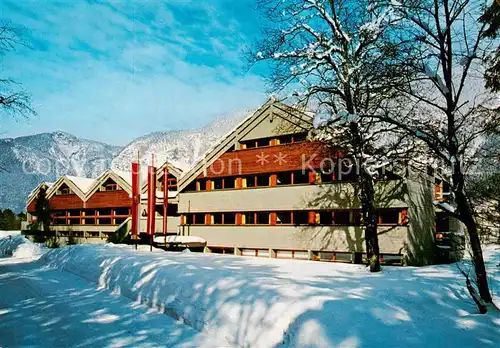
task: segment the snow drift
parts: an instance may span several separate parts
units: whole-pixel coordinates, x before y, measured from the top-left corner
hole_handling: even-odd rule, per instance
[[[116,293],[156,308],[188,324],[198,330],[219,337],[224,337],[228,342],[241,346],[264,347],[285,346],[289,347],[376,346],[403,346],[418,347],[431,343],[436,346],[497,346],[500,320],[490,315],[478,315],[464,285],[464,279],[453,264],[418,268],[397,268],[385,267],[382,274],[370,274],[363,266],[290,260],[264,259],[191,253],[137,252],[130,247],[107,245],[94,246],[84,245],[51,250],[40,259],[55,267],[62,267]],[[500,278],[495,259],[488,259],[493,292],[498,295]]]
[[[20,235],[21,233],[21,231],[17,230],[0,230],[0,238],[2,238],[10,236]]]
[[[7,236],[0,238],[0,255],[11,256],[15,258],[31,258],[35,259],[41,256],[46,250],[46,249],[38,244],[33,243],[20,234]]]

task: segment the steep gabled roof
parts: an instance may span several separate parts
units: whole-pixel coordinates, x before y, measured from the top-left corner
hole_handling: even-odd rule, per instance
[[[73,182],[83,193],[87,193],[90,188],[94,183],[95,179],[83,177],[71,176],[66,176],[69,180]]]
[[[156,173],[157,175],[157,180],[161,177],[163,176],[163,171],[166,165],[167,167],[168,165],[168,171],[173,175],[174,175],[179,181],[183,174],[183,171],[179,168],[174,166],[166,161],[162,166],[158,168]],[[147,171],[146,174],[142,176],[143,179],[141,187],[141,192],[145,192],[147,189]]]
[[[173,175],[178,179],[182,178],[183,172],[180,168],[176,167],[170,163],[166,161],[162,166],[157,169],[157,177],[160,178],[163,174],[164,169],[167,165],[168,167],[168,172]]]
[[[311,115],[308,113],[275,100],[274,98],[271,98],[259,108],[255,112],[245,119],[231,132],[224,137],[210,149],[203,156],[189,171],[185,173],[178,183],[179,191],[181,191],[200,174],[220,157],[224,153],[231,149],[231,147],[241,140],[261,123],[269,117],[275,117],[280,118],[296,128],[299,127],[303,130],[312,126]],[[284,129],[283,134],[288,133]]]
[[[131,187],[132,183],[132,172],[115,170],[112,170],[112,172],[118,176]]]
[[[47,190],[51,188],[54,184],[53,182],[46,182],[44,181],[40,183],[29,193],[28,198],[26,206],[27,206],[37,197],[39,192],[41,188],[45,186]]]
[[[53,196],[57,190],[62,184],[66,184],[76,195],[78,195],[80,199],[85,200],[86,193],[94,183],[95,181],[94,179],[72,176],[62,176],[54,183],[47,192],[47,199]]]
[[[132,176],[132,172],[119,171],[108,169],[95,179],[92,185],[86,193],[85,196],[85,201],[100,188],[99,187],[103,184],[110,178],[114,181],[123,189],[127,192],[131,194]]]

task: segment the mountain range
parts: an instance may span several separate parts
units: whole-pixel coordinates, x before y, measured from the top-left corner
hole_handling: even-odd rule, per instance
[[[141,164],[150,164],[153,153],[158,167],[167,160],[172,164],[184,170],[189,169],[211,147],[222,137],[233,129],[245,118],[248,113],[238,113],[227,117],[219,117],[209,124],[197,130],[187,130],[154,132],[135,139],[125,146],[121,147],[79,138],[71,134],[58,131],[14,138],[8,138],[0,139],[0,209],[10,209],[16,212],[24,211],[28,194],[42,181],[53,182],[63,175],[70,175],[94,178],[109,168],[120,170],[130,170],[130,163],[137,160],[139,154]]]

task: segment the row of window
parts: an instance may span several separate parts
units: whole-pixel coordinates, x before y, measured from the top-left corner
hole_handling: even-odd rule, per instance
[[[52,218],[55,224],[91,224],[89,225],[98,224],[121,224],[127,217],[132,216],[129,207],[124,207],[120,208],[81,209],[61,210],[57,210],[52,213]],[[177,208],[177,204],[169,204],[167,208],[167,216],[178,216]],[[157,218],[163,215],[163,206],[157,206],[156,210]],[[147,215],[145,209],[142,213],[143,217]]]
[[[112,191],[123,190],[120,186],[113,182],[106,182],[106,183],[102,185],[99,189],[99,191],[103,192],[104,191]],[[73,190],[67,186],[62,186],[56,191],[56,195],[70,195],[74,194]]]
[[[337,181],[351,182],[356,181],[357,175],[355,171],[349,173],[338,175],[337,173],[304,171],[300,170],[296,171],[288,171],[271,174],[271,173],[251,175],[208,179],[199,179],[186,186],[185,192],[222,190],[279,186],[330,183]]]
[[[181,215],[181,224],[184,225],[317,225],[356,226],[362,225],[361,210],[357,209],[349,210],[319,211],[291,211],[269,212],[246,212],[236,213],[232,212],[218,213],[194,213]],[[403,225],[407,223],[407,210],[403,209],[381,209],[378,214],[378,223],[384,225]]]
[[[245,256],[260,257],[268,258],[271,257],[278,258],[297,259],[321,261],[360,263],[367,263],[367,253],[353,252],[320,251],[316,250],[306,251],[308,250],[278,249],[256,248],[239,248],[219,246],[209,246],[208,248],[211,253]],[[401,264],[402,260],[402,255],[398,254],[380,254],[380,262],[386,264]]]
[[[110,179],[108,179],[99,189],[100,192],[123,190],[120,186]],[[169,175],[168,179],[168,191],[177,191],[177,179],[174,177]],[[67,186],[63,184],[60,189],[56,191],[56,195],[70,195],[75,193]],[[159,184],[159,188],[162,192],[164,183],[162,179]]]
[[[67,217],[69,218],[61,217],[57,217],[52,220],[55,225],[119,225],[125,221],[127,217],[118,217],[114,218],[106,217],[101,217],[97,218],[92,216],[90,217],[86,217],[82,218],[78,217]]]
[[[113,191],[122,190],[122,188],[115,183],[111,182],[112,183],[106,183],[106,184],[101,186],[99,190],[102,191]]]
[[[307,140],[307,134],[305,131],[304,133],[292,134],[288,135],[284,135],[277,137],[271,137],[245,141],[240,142],[240,149],[246,149],[255,148],[288,144],[303,142]]]
[[[65,217],[66,213],[70,216],[75,217],[79,217],[80,215],[85,216],[105,216],[116,215],[120,216],[129,215],[130,211],[129,207],[123,207],[121,208],[116,208],[112,209],[110,208],[88,209],[80,209],[60,210],[56,210],[51,214],[55,217]]]

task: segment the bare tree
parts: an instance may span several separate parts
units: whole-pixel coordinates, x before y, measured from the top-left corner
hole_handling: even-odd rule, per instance
[[[333,146],[342,148],[350,158],[354,158],[359,170],[358,180],[365,232],[366,249],[370,265],[370,271],[380,271],[377,227],[378,213],[374,203],[374,185],[379,173],[376,169],[382,158],[399,155],[397,149],[409,148],[401,145],[405,138],[395,137],[389,142],[385,135],[391,127],[360,116],[373,113],[383,105],[385,100],[393,98],[398,90],[396,86],[404,82],[405,66],[395,64],[401,52],[410,48],[415,43],[399,38],[394,30],[399,20],[386,1],[377,2],[366,0],[309,0],[275,1],[261,0],[258,4],[268,24],[261,41],[257,42],[249,57],[252,62],[267,61],[272,69],[269,79],[272,92],[287,95],[294,103],[316,110],[319,119],[315,123],[318,135],[323,140],[328,140]],[[391,142],[395,146],[387,146]]]
[[[466,226],[472,251],[477,288],[477,292],[470,292],[473,297],[478,293],[480,298],[475,298],[480,305],[480,311],[484,313],[492,303],[474,210],[466,189],[466,178],[469,168],[476,162],[478,151],[487,134],[499,131],[499,113],[494,111],[497,101],[490,95],[480,90],[483,84],[481,64],[491,53],[494,48],[493,41],[484,34],[487,25],[478,21],[488,2],[467,0],[401,0],[393,1],[391,5],[395,13],[403,18],[405,25],[403,29],[406,37],[420,43],[409,59],[404,60],[401,64],[412,69],[408,86],[400,90],[400,105],[405,105],[403,112],[397,116],[386,114],[378,118],[395,125],[409,135],[425,142],[451,178],[452,203],[447,211]]]
[[[9,78],[0,77],[0,105],[6,114],[10,114],[14,117],[20,116],[26,118],[36,114],[31,104],[31,97],[21,85]],[[0,24],[0,56],[3,56],[9,52],[13,51],[18,45],[27,45],[22,39],[19,30],[5,22]]]

